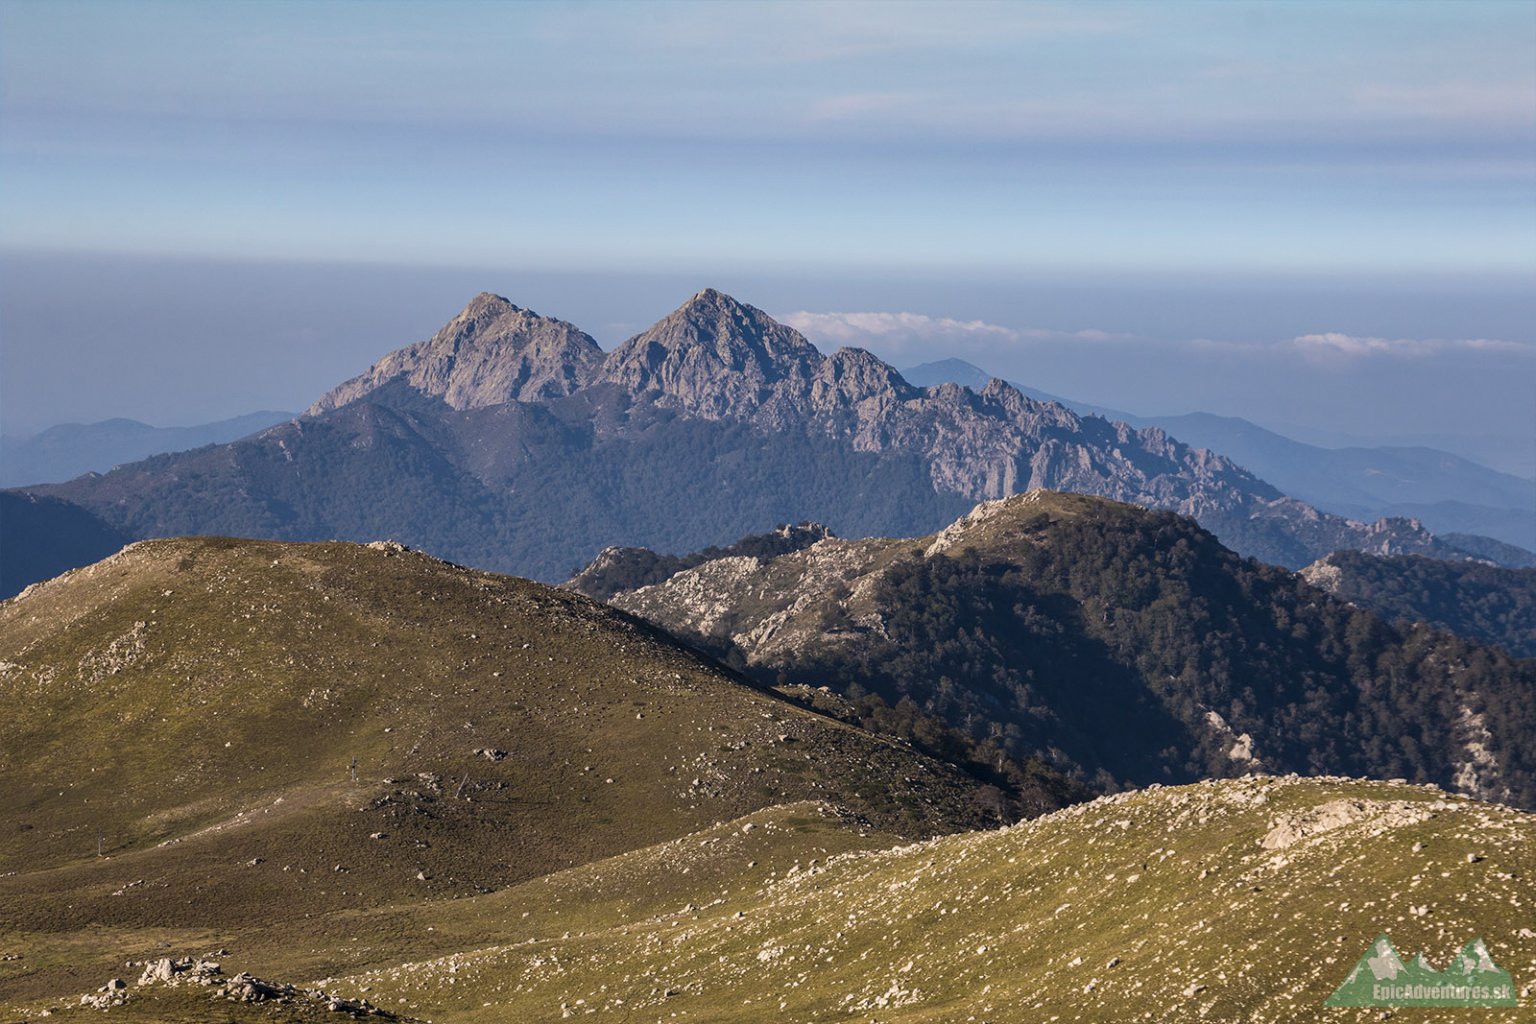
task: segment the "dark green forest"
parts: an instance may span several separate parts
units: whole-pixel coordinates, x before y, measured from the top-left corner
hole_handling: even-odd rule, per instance
[[[1183,781],[1250,770],[1371,776],[1451,785],[1470,739],[1483,741],[1500,766],[1488,795],[1536,807],[1536,663],[1423,625],[1393,625],[1366,610],[1333,599],[1292,573],[1238,557],[1187,519],[1104,504],[1113,514],[1062,519],[1006,548],[902,559],[886,573],[876,594],[886,636],[858,630],[831,599],[823,607],[824,639],[783,660],[753,668],[764,681],[831,687],[856,701],[871,693],[891,708],[932,715],[969,738],[968,758],[1042,759],[1099,788]],[[1251,735],[1255,763],[1233,756],[1233,735]],[[720,638],[697,638],[740,666],[745,652],[722,649]],[[1232,734],[1210,729],[1211,712],[1221,715]],[[1470,721],[1480,714],[1486,737]]]
[[[1336,582],[1328,588],[1339,598],[1369,609],[1391,621],[1406,623],[1424,622],[1471,640],[1497,645],[1519,657],[1536,657],[1536,569],[1508,569],[1476,562],[1451,562],[1415,556],[1376,557],[1354,552],[1339,552],[1329,557],[1328,564],[1340,571]]]

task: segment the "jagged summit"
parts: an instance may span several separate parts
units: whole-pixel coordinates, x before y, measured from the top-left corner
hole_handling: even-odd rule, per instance
[[[713,349],[723,357],[732,356],[738,359],[750,352],[770,363],[820,357],[819,350],[798,332],[776,321],[764,311],[712,288],[707,288],[697,293],[667,316],[617,349],[615,355],[637,344],[660,344],[669,349],[699,346]]]
[[[681,406],[708,419],[740,418],[764,406],[792,402],[806,393],[812,376],[824,357],[798,332],[773,320],[767,313],[707,287],[656,324],[622,344],[606,360],[599,378],[636,394],[655,393],[663,404]]]
[[[604,355],[594,339],[567,322],[537,314],[491,292],[482,292],[431,338],[389,354],[367,372],[333,389],[307,411],[313,416],[355,401],[393,381],[403,380],[423,393],[440,398],[455,409],[479,408],[514,401],[533,401],[566,395],[583,385]]]
[[[753,308],[731,296],[712,287],[706,287],[695,294],[679,308],[680,310],[697,308],[720,307],[733,309],[748,310]]]

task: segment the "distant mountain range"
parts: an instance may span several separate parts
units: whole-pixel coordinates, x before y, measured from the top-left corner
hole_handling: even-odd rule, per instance
[[[165,452],[175,452],[232,441],[292,418],[291,412],[259,411],[217,422],[189,427],[156,427],[131,419],[118,418],[87,424],[61,424],[29,437],[0,436],[0,488],[65,481],[89,472],[106,472],[116,466]]]
[[[1036,755],[1098,786],[1143,785],[1260,771],[1404,777],[1530,808],[1536,802],[1536,663],[1420,625],[1395,627],[1370,612],[1334,600],[1295,574],[1237,557],[1189,519],[1087,496],[1038,491],[980,505],[939,532],[915,538],[840,540],[806,527],[781,535],[797,548],[777,554],[759,540],[667,573],[643,552],[609,549],[568,585],[638,615],[765,680],[830,687],[852,700],[871,692],[889,704],[934,714],[1016,759]]]
[[[30,488],[32,493],[73,501],[131,538],[214,533],[292,540],[395,538],[463,563],[550,580],[561,580],[609,544],[682,552],[727,542],[776,522],[814,519],[847,536],[916,535],[936,529],[979,501],[1042,487],[1090,493],[1193,516],[1240,552],[1297,568],[1340,548],[1463,558],[1463,553],[1409,520],[1354,521],[1313,509],[1218,454],[1188,447],[1157,426],[1138,430],[1032,398],[1000,380],[975,390],[952,384],[918,388],[867,351],[846,348],[825,356],[797,332],[750,306],[707,288],[653,326],[607,354],[579,328],[482,293],[430,339],[401,349],[319,399],[305,416],[231,443],[147,459],[101,475]]]
[[[1221,453],[1291,496],[1328,511],[1353,518],[1414,517],[1437,534],[1457,533],[1483,535],[1523,549],[1523,553],[1501,551],[1499,560],[1515,559],[1515,564],[1536,565],[1536,482],[1493,470],[1455,454],[1426,447],[1321,447],[1296,441],[1243,419],[1200,412],[1170,416],[1146,416],[1071,400],[1015,385],[1036,400],[1059,402],[1084,415],[1097,415],[1140,428],[1159,427],[1188,444]],[[986,371],[960,359],[947,359],[902,370],[903,376],[916,385],[933,386],[949,381],[980,390],[991,377]]]

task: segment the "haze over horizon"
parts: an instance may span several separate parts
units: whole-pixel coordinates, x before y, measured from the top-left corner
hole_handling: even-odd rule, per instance
[[[869,5],[351,5],[8,3],[0,14],[0,430],[23,434],[57,422],[127,416],[165,425],[213,420],[259,408],[299,408],[392,349],[427,336],[481,289],[575,323],[612,348],[703,286],[716,286],[797,326],[826,350],[856,343],[901,366],[957,355],[1013,380],[1076,399],[1152,414],[1202,410],[1368,438],[1461,434],[1536,446],[1536,8],[1504,3]]]

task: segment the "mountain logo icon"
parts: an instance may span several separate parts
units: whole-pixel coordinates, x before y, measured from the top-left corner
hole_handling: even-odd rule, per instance
[[[1422,954],[1406,963],[1384,932],[1373,943],[1340,986],[1323,1004],[1330,1007],[1425,1006],[1450,1007],[1513,1007],[1518,1005],[1511,975],[1496,965],[1482,939],[1477,938],[1467,943],[1444,971],[1436,971]]]

